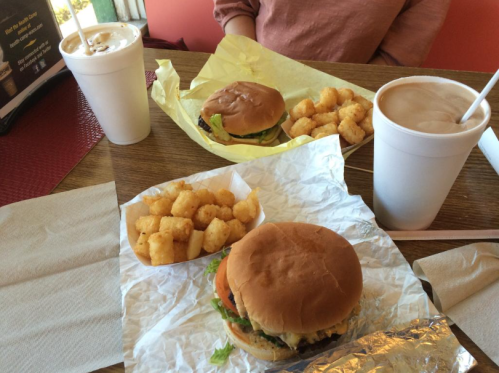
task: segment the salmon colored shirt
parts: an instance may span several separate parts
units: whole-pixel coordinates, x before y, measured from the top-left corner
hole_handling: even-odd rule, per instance
[[[381,56],[388,65],[419,66],[424,62],[433,41],[445,20],[450,0],[351,0],[345,1],[323,0],[215,0],[214,16],[223,28],[230,19],[242,15],[249,16],[255,20],[257,41],[269,49],[295,59],[359,63],[368,63],[373,57]]]

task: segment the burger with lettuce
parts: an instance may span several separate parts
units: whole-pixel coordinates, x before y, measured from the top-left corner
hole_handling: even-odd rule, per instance
[[[287,117],[284,100],[279,91],[261,84],[251,82],[237,81],[213,93],[204,103],[197,123],[209,136],[213,140],[226,145],[240,144],[261,145],[270,145],[276,140],[281,131],[281,124]]]
[[[301,223],[268,223],[251,231],[242,239],[233,245],[229,255],[211,264],[216,267],[215,287],[216,295],[211,304],[222,316],[224,329],[232,343],[260,359],[271,361],[284,360],[311,349],[325,346],[349,330],[349,320],[360,311],[359,302],[362,290],[362,275],[360,263],[354,249],[343,237],[324,227]]]

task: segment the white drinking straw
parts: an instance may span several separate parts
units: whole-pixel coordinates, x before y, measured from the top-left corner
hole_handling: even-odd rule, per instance
[[[85,48],[85,52],[88,56],[92,54],[90,50],[89,46],[82,29],[80,25],[74,9],[72,5],[70,0],[66,0],[66,2],[69,8],[69,10],[75,23],[80,37],[83,44]]]
[[[459,123],[462,124],[468,120],[478,107],[497,82],[499,79],[499,70],[497,70],[497,71],[485,87],[480,94],[475,100],[471,106],[463,116],[460,121]]]

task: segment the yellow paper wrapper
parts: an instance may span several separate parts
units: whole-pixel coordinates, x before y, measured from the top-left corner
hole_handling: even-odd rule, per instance
[[[310,98],[315,101],[319,98],[320,90],[325,87],[348,88],[370,100],[374,99],[374,93],[370,91],[312,68],[265,48],[258,43],[246,37],[234,35],[226,35],[217,47],[215,54],[211,55],[199,74],[191,83],[190,90],[179,91],[180,78],[169,60],[158,60],[159,68],[155,71],[158,78],[153,84],[152,98],[187,134],[191,139],[210,152],[234,162],[243,162],[275,154],[295,148],[314,140],[311,136],[303,136],[290,140],[283,134],[280,138],[281,144],[267,147],[241,144],[227,146],[211,141],[197,125],[200,110],[205,100],[214,92],[235,81],[247,81],[259,83],[276,89],[281,93],[285,101],[287,111],[304,98]],[[343,149],[344,157],[348,155],[366,141],[355,146]]]

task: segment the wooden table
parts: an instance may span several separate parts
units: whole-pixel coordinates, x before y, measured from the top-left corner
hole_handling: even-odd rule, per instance
[[[208,152],[194,142],[150,99],[150,105],[152,132],[150,136],[140,143],[128,146],[113,145],[105,137],[57,187],[55,193],[115,180],[119,204],[123,204],[145,189],[163,182],[231,164],[232,163]],[[472,152],[436,219],[430,228],[437,230],[490,229],[499,228],[499,177],[477,147]],[[490,78],[491,74],[426,69],[315,62],[305,62],[305,64],[373,91],[389,81],[401,77],[415,75],[436,75],[460,81],[480,91]],[[181,89],[188,89],[191,81],[197,74],[208,58],[210,54],[146,49],[145,54],[145,70],[157,69],[156,59],[171,59],[181,79]],[[401,241],[396,244],[410,264],[415,260],[470,243],[470,241],[448,240],[444,241]],[[345,178],[351,194],[360,195],[369,207],[373,207],[372,188],[372,174],[347,168],[345,172]],[[457,327],[453,326],[453,330],[461,343],[480,363],[475,372],[498,372],[499,368]],[[346,165],[372,170],[373,156],[372,141],[348,158]],[[487,96],[492,109],[491,125],[499,136],[499,86]],[[123,363],[99,371],[104,372],[124,372]],[[431,289],[425,284],[424,289],[431,295]]]

